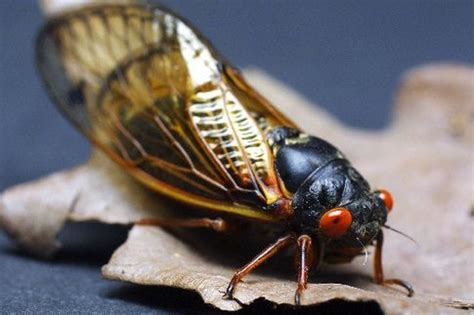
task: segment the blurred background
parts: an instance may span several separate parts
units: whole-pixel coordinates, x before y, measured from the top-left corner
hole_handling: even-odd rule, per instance
[[[418,65],[435,62],[474,63],[474,1],[381,1],[245,0],[164,0],[159,1],[190,20],[214,45],[227,58],[241,68],[252,66],[259,68],[303,94],[306,98],[319,104],[346,124],[359,128],[380,129],[389,124],[394,96],[400,76],[407,70]],[[63,118],[50,102],[35,73],[34,50],[35,36],[43,21],[37,2],[32,0],[1,0],[0,8],[0,191],[12,185],[39,177],[80,163],[88,157],[89,145]],[[69,226],[62,238],[68,249],[62,251],[55,262],[39,261],[23,255],[0,233],[0,305],[5,306],[7,311],[65,311],[70,310],[148,312],[157,308],[165,312],[185,312],[198,306],[200,299],[194,296],[180,308],[153,304],[154,296],[166,294],[169,301],[187,299],[186,292],[156,291],[107,282],[100,279],[99,266],[106,262],[112,251],[126,236],[126,229],[110,227],[101,233],[78,237],[83,230],[94,231],[102,228],[95,225]]]

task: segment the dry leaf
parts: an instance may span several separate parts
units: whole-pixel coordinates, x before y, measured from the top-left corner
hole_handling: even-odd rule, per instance
[[[39,180],[13,187],[0,194],[0,223],[6,231],[22,245],[26,250],[41,256],[50,256],[60,246],[55,237],[62,228],[66,220],[77,221],[98,221],[111,224],[129,224],[141,218],[150,218],[168,211],[167,206],[157,201],[156,194],[152,193],[136,182],[100,152],[94,152],[90,160],[85,164],[69,170],[56,173]]]
[[[372,269],[371,265],[362,266],[359,259],[348,265],[327,267],[314,278],[303,298],[303,304],[321,303],[335,298],[355,301],[376,300],[386,312],[435,313],[462,312],[463,308],[473,308],[474,282],[472,229],[473,165],[472,161],[474,94],[474,69],[462,66],[426,66],[408,74],[402,84],[393,125],[383,132],[366,132],[346,128],[322,111],[286,87],[255,70],[246,72],[248,79],[264,94],[310,133],[323,137],[340,147],[373,185],[390,188],[396,198],[396,208],[389,216],[389,224],[410,234],[420,243],[420,249],[398,235],[387,232],[384,252],[385,274],[410,280],[416,288],[416,296],[408,299],[399,291],[374,285],[370,280]],[[167,285],[196,290],[206,302],[226,310],[236,310],[261,296],[276,303],[292,303],[295,285],[291,268],[291,259],[284,257],[277,262],[288,267],[263,266],[261,272],[250,275],[236,290],[237,302],[222,299],[222,293],[236,267],[258,251],[242,250],[248,244],[242,239],[239,251],[234,248],[236,238],[205,233],[199,237],[166,232],[154,227],[134,227],[125,245],[118,249],[102,272],[108,278],[150,285]],[[59,173],[39,181],[11,188],[0,196],[0,224],[24,246],[35,253],[52,253],[57,246],[54,237],[66,220],[97,220],[108,223],[129,223],[144,217],[161,216],[168,207],[118,169],[98,153],[88,163],[73,170]],[[343,284],[324,283],[330,281]]]

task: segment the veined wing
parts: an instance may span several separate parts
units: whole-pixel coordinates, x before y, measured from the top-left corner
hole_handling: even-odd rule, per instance
[[[54,19],[45,27],[38,39],[38,59],[40,71],[52,96],[61,109],[88,138],[139,179],[149,186],[173,198],[203,207],[268,220],[272,215],[264,211],[265,207],[281,197],[270,151],[264,137],[265,130],[273,126],[291,124],[240,79],[232,68],[225,66],[209,44],[184,22],[173,14],[161,8],[129,6],[104,6],[89,8]]]

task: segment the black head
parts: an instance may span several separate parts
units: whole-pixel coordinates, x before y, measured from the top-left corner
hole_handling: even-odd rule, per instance
[[[356,247],[370,243],[375,237],[386,221],[388,211],[391,205],[385,203],[383,197],[390,197],[388,193],[371,192],[369,184],[353,167],[339,150],[325,141],[315,137],[303,135],[291,129],[283,129],[274,135],[275,141],[279,146],[276,158],[277,169],[287,191],[293,194],[292,206],[294,210],[294,215],[290,224],[296,232],[310,235],[323,241],[331,241],[332,246],[345,246]]]
[[[363,177],[344,159],[337,159],[328,163],[311,174],[304,182],[295,193],[292,204],[294,209],[294,224],[305,233],[313,235],[324,240],[331,240],[333,244],[339,244],[343,246],[358,246],[370,243],[382,226],[386,222],[388,210],[379,192],[370,192],[370,187]]]

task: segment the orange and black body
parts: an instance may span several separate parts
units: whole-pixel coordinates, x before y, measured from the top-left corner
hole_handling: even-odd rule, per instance
[[[61,110],[91,142],[141,182],[169,198],[210,211],[211,216],[231,215],[280,226],[285,235],[234,276],[227,293],[231,296],[235,284],[262,261],[275,253],[278,248],[297,242],[300,252],[298,301],[307,280],[306,265],[314,247],[327,248],[329,261],[346,261],[360,253],[364,245],[372,244],[381,233],[389,209],[386,192],[371,192],[368,184],[338,149],[323,140],[306,134],[246,83],[237,70],[224,60],[204,38],[182,18],[162,7],[139,5],[101,5],[75,11],[51,19],[41,32],[37,42],[37,58],[39,70],[51,96]]]

